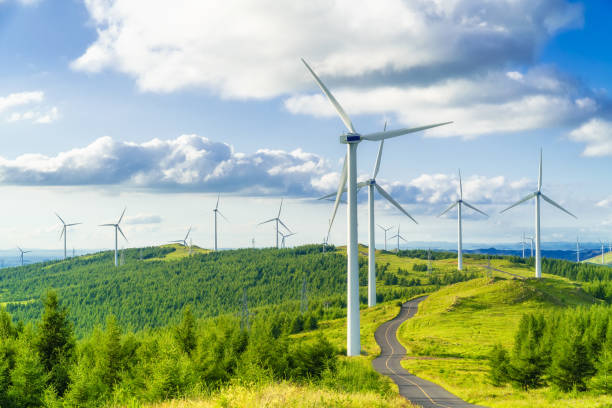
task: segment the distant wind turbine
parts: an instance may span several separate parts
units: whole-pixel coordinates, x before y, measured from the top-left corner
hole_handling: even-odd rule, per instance
[[[218,208],[219,206],[220,193],[219,193],[215,208],[213,209],[214,215],[214,235],[215,233],[214,240],[214,249],[216,252],[218,248],[217,243],[218,238],[217,231],[218,231],[217,226],[217,215],[221,215],[225,220],[229,222],[229,220],[220,212]]]
[[[391,239],[397,238],[397,251],[399,254],[399,250],[400,240],[401,238],[404,242],[408,242],[402,235],[401,237],[400,231],[400,227],[398,224],[398,230],[396,235],[392,237],[388,238]]]
[[[114,263],[117,268],[118,265],[118,231],[122,235],[124,239],[128,242],[128,240],[124,234],[120,227],[120,224],[124,215],[126,211],[125,207],[120,217],[116,223],[103,224],[99,226],[111,226],[115,228],[115,246],[114,259]]]
[[[20,253],[21,266],[24,266],[24,254],[32,252],[31,250],[26,250],[28,251],[21,249],[23,248],[17,247]]]
[[[580,261],[580,253],[581,251],[579,242],[579,238],[577,235],[576,244],[576,256],[577,258],[576,262],[579,263]]]
[[[462,204],[481,214],[488,217],[488,215],[470,204],[463,200],[462,190],[462,186],[461,173],[459,169],[459,199],[454,202],[453,204],[440,214],[439,217],[445,214],[457,205],[458,225],[457,223],[458,231],[458,254],[457,269],[462,270],[462,209]]]
[[[387,249],[387,232],[393,228],[394,227],[390,227],[386,228],[378,224],[376,225],[384,231],[384,246],[385,252]]]
[[[601,264],[603,265],[606,263],[604,262],[605,248],[604,243],[600,240],[601,248]]]
[[[286,248],[286,238],[290,237],[296,234],[295,232],[290,233],[288,234],[284,234],[281,232],[279,232],[282,237],[281,244],[281,248]]]
[[[333,224],[343,190],[348,181],[347,232],[347,344],[347,356],[359,356],[361,351],[360,340],[359,289],[358,237],[357,232],[357,157],[356,153],[358,144],[363,140],[372,141],[378,141],[428,129],[446,124],[451,122],[441,123],[409,129],[402,129],[386,132],[377,132],[369,134],[361,134],[356,131],[349,117],[335,98],[303,58],[302,61],[323,93],[334,107],[349,132],[341,135],[339,139],[340,143],[348,145],[335,201],[330,229]]]
[[[541,278],[541,253],[540,218],[540,198],[544,199],[545,201],[561,210],[572,217],[577,218],[574,214],[565,209],[541,192],[542,182],[542,151],[540,148],[539,176],[538,179],[538,191],[529,194],[517,202],[503,210],[500,212],[502,213],[522,203],[531,199],[535,199],[535,249],[536,253],[535,266],[535,274],[536,278]]]
[[[278,249],[279,247],[279,236],[280,232],[279,227],[279,223],[291,234],[291,230],[284,224],[280,218],[281,211],[282,209],[283,199],[281,199],[281,201],[277,217],[267,220],[258,224],[258,226],[270,222],[274,221],[275,223],[276,234],[275,232],[276,248]]]
[[[530,240],[530,257],[533,258],[534,256],[534,238],[530,236],[525,236],[526,239]]]
[[[178,243],[182,245],[186,248],[190,247],[189,246],[187,242],[187,240],[189,236],[192,229],[192,227],[190,226],[184,239],[171,241],[169,242],[174,243]]]
[[[61,222],[62,224],[62,228],[61,232],[60,237],[59,239],[64,238],[64,259],[67,259],[67,229],[69,227],[79,225],[83,223],[74,223],[66,224],[64,220],[60,217],[58,213],[55,213],[55,214]]]

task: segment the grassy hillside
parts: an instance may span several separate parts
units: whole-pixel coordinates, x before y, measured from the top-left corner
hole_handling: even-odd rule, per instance
[[[531,279],[525,280],[502,277],[502,273],[489,278],[482,278],[442,288],[422,303],[416,316],[401,327],[399,334],[400,340],[407,348],[409,358],[402,363],[411,372],[440,384],[466,400],[491,407],[603,407],[612,405],[612,396],[591,396],[587,394],[564,394],[545,388],[525,392],[509,387],[496,387],[489,385],[486,376],[488,369],[488,356],[494,344],[500,343],[507,347],[512,346],[515,333],[522,315],[529,312],[555,310],[565,307],[601,303],[582,290],[578,285],[562,278],[550,277],[539,280]],[[512,267],[506,264],[505,268],[510,272],[528,276],[532,271],[523,267]]]
[[[600,254],[588,259],[581,261],[587,263],[592,263],[601,264],[602,262],[601,258],[601,254]],[[612,264],[612,252],[605,252],[604,255],[604,264],[609,265],[607,264]]]

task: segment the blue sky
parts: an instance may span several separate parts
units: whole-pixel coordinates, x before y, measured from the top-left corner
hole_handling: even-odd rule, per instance
[[[193,223],[195,244],[212,246],[212,209],[217,191],[223,191],[224,212],[232,222],[222,226],[221,246],[244,246],[255,236],[257,245],[271,245],[274,235],[268,226],[256,227],[256,223],[273,216],[281,196],[286,197],[286,222],[298,232],[293,244],[322,240],[332,206],[312,199],[334,190],[344,149],[336,140],[344,127],[298,60],[304,56],[337,96],[360,132],[378,131],[387,119],[391,128],[454,120],[446,129],[395,139],[386,143],[379,181],[421,222],[415,227],[384,201],[377,201],[377,220],[388,225],[401,223],[409,241],[454,241],[456,228],[452,218],[435,218],[455,195],[457,167],[463,169],[466,198],[492,215],[490,219],[470,218],[465,225],[465,242],[513,242],[533,225],[532,207],[527,204],[504,216],[497,212],[536,187],[538,148],[544,147],[544,191],[579,216],[578,222],[549,206],[543,210],[543,234],[546,241],[612,239],[612,192],[609,187],[612,154],[611,53],[609,49],[611,4],[606,1],[570,2],[560,0],[491,2],[477,0],[389,2],[382,8],[375,2],[288,3],[227,1],[220,4],[186,0],[178,8],[175,3],[116,0],[1,0],[0,9],[0,178],[5,218],[0,220],[0,248],[22,246],[45,248],[58,246],[59,229],[52,211],[86,223],[71,234],[77,247],[102,248],[112,243],[111,233],[95,226],[112,220],[127,205],[127,245],[156,244],[179,237]],[[366,178],[373,165],[378,145],[362,143],[359,149],[359,174]],[[341,211],[330,238],[339,245],[345,242],[345,213]],[[360,207],[360,241],[367,241],[366,208]]]

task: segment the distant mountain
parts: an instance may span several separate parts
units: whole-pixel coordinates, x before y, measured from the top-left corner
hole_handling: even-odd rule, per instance
[[[494,255],[503,255],[522,256],[522,249],[518,250],[508,249],[499,249],[492,247],[488,248],[481,248],[464,250],[465,253],[487,254]],[[543,257],[547,258],[576,261],[576,254],[575,250],[543,250],[541,251]],[[600,250],[592,249],[586,249],[581,251],[580,259],[584,260],[600,254]],[[525,254],[528,258],[530,255],[530,248],[525,249]]]

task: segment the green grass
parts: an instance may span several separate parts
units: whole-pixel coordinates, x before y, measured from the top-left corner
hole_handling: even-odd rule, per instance
[[[591,263],[602,264],[601,258],[601,254],[600,254],[590,258],[582,261],[580,262]],[[604,250],[604,264],[612,264],[612,252],[605,252]]]
[[[413,373],[439,384],[467,401],[492,407],[609,407],[612,402],[612,396],[595,396],[583,393],[571,394],[558,393],[549,387],[526,392],[507,387],[495,387],[489,384],[486,377],[488,369],[487,357],[493,345],[498,343],[512,348],[515,332],[522,314],[529,312],[553,310],[567,306],[587,305],[599,302],[583,291],[580,286],[565,279],[545,274],[543,279],[516,279],[501,273],[494,273],[492,278],[485,277],[445,287],[432,294],[420,306],[417,315],[399,328],[399,339],[406,348],[409,358],[403,361],[403,366]],[[492,266],[523,276],[533,276],[533,270],[523,265],[512,264],[505,260],[492,260]],[[483,261],[467,260],[467,268],[477,268]]]

